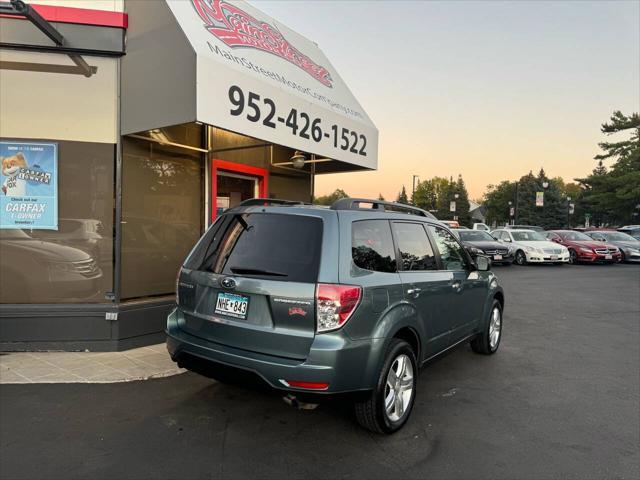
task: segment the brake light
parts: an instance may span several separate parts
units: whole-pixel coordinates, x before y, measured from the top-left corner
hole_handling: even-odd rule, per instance
[[[316,316],[317,326],[316,328],[318,333],[334,330],[342,327],[348,320],[360,302],[362,292],[361,287],[348,285],[326,284],[318,284],[316,290]]]

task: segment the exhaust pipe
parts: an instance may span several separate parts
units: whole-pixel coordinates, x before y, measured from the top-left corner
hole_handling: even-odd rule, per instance
[[[295,396],[291,394],[287,394],[286,396],[282,397],[283,401],[289,405],[299,410],[313,410],[318,407],[319,404],[313,403],[302,402]]]

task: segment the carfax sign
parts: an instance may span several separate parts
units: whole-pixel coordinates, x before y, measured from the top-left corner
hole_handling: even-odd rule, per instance
[[[58,230],[57,143],[49,143],[0,141],[0,151],[1,171],[0,182],[1,186],[0,199],[0,229],[39,229]]]

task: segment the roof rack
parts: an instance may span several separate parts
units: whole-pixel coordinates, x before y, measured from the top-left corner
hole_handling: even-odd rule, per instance
[[[388,211],[402,213],[400,212],[422,216],[429,218],[436,219],[436,217],[431,213],[417,207],[400,203],[369,199],[359,198],[343,198],[334,202],[330,208],[333,210],[371,210]],[[360,208],[361,203],[362,204],[372,205],[370,208]]]
[[[237,207],[256,206],[283,205],[283,206],[304,205],[306,204],[301,201],[283,200],[279,199],[261,198],[253,198],[242,201]]]

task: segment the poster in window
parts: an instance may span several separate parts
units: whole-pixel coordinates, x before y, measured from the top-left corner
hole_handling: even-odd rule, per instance
[[[58,230],[58,184],[57,179],[58,145],[54,143],[10,141],[0,141],[0,160],[2,166],[0,180],[1,189],[0,194],[0,229],[37,229]]]

